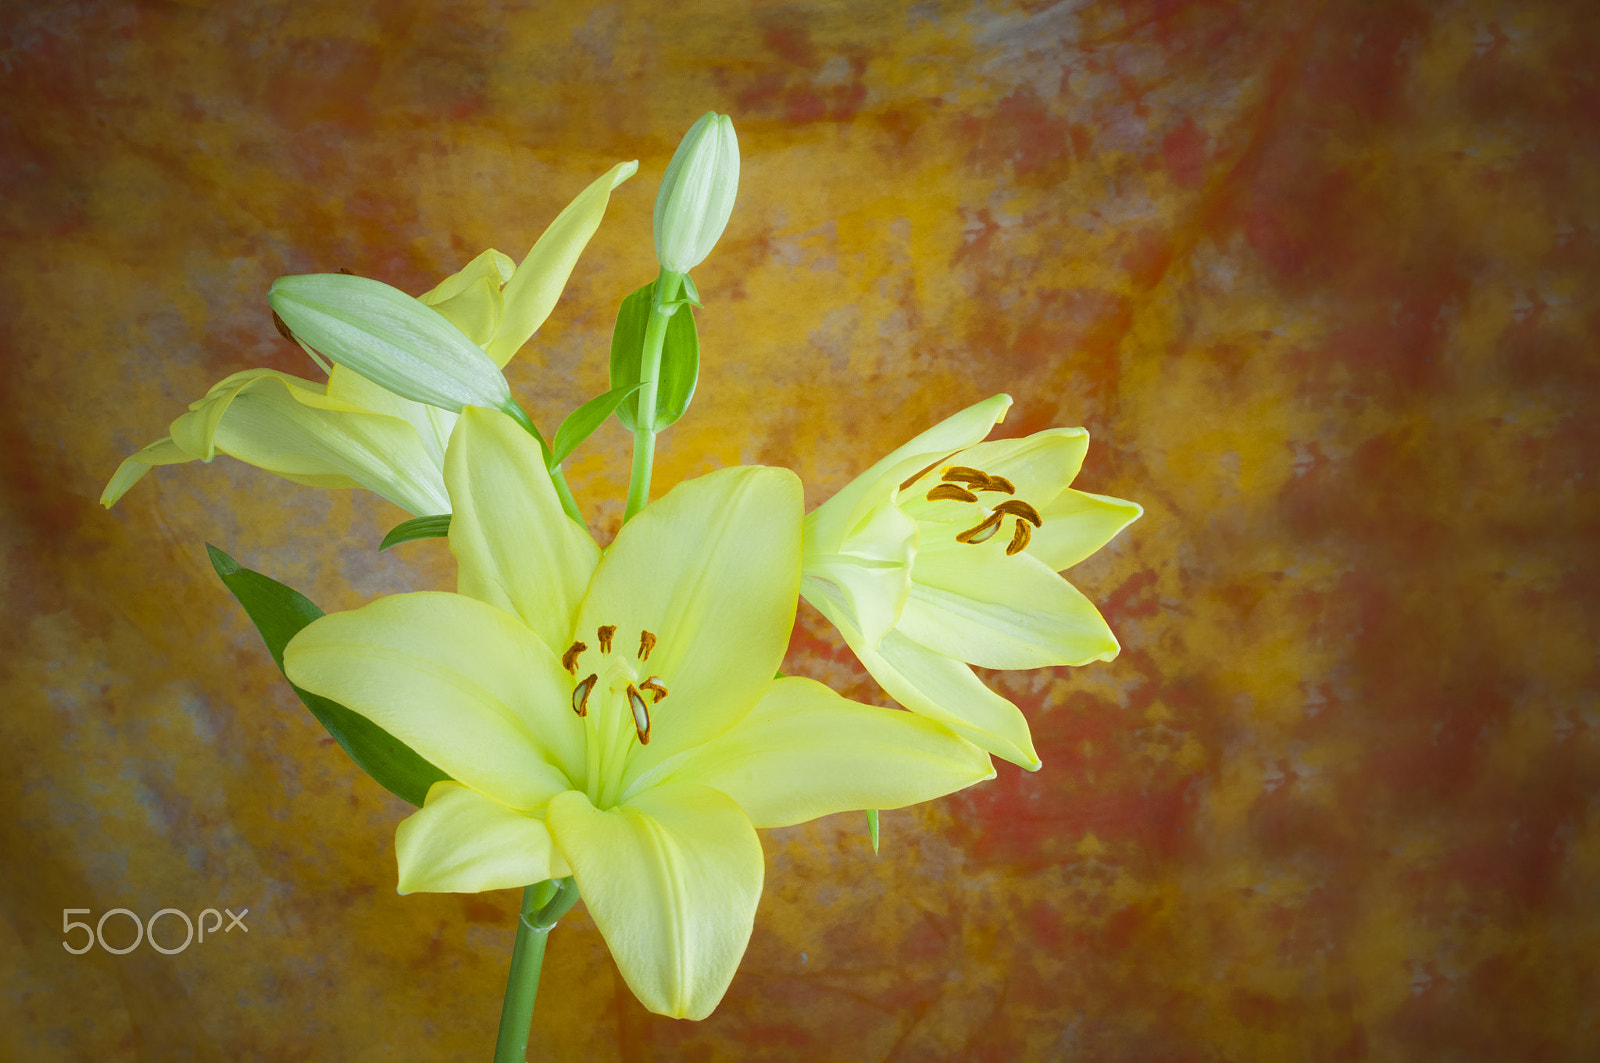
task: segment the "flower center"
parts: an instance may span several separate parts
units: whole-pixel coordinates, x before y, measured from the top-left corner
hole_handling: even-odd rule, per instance
[[[603,625],[595,629],[599,660],[588,662],[593,669],[576,683],[572,695],[572,708],[579,717],[587,717],[591,698],[597,688],[621,694],[629,710],[637,737],[641,745],[649,744],[652,727],[650,709],[669,694],[659,675],[650,675],[640,683],[638,676],[641,669],[634,666],[622,651],[613,651],[617,625]],[[582,663],[590,648],[587,643],[577,639],[562,655],[561,664],[575,679],[585,669]],[[657,645],[657,635],[641,629],[637,652],[631,656],[642,666]]]
[[[948,500],[975,504],[985,511],[985,516],[975,525],[956,535],[956,542],[974,545],[986,542],[1000,531],[1007,515],[1015,518],[1012,536],[1004,552],[1013,556],[1025,549],[1031,538],[1030,522],[1033,527],[1042,527],[1042,517],[1034,506],[1021,499],[1009,498],[992,507],[985,506],[979,499],[979,493],[995,492],[1015,495],[1015,486],[1005,477],[964,466],[952,466],[944,471],[938,484],[928,491],[926,497],[929,501]]]

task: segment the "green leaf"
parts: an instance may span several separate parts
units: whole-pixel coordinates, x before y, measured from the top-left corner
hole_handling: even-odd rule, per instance
[[[377,782],[407,802],[420,807],[434,782],[449,780],[449,776],[371,721],[335,702],[290,684],[302,702],[352,759]],[[324,613],[300,593],[259,573],[242,567],[224,552],[207,543],[207,548],[213,567],[253,621],[281,672],[283,665],[283,651],[291,637]]]
[[[698,308],[703,308],[697,289],[689,274],[685,273],[681,275],[684,288],[684,297],[687,302]]]
[[[869,832],[873,850],[876,855],[879,851],[880,834],[879,825],[879,809],[867,810]]]
[[[556,432],[548,461],[551,468],[559,465],[611,415],[622,401],[641,387],[643,383],[635,383],[630,387],[617,387],[584,403],[565,418]]]
[[[698,377],[698,338],[691,306],[680,303],[667,325],[661,358],[654,427],[658,431],[673,423],[687,408],[692,398]],[[645,334],[652,312],[654,281],[629,295],[620,306],[612,341],[610,372],[613,390],[639,384]],[[628,396],[615,410],[618,420],[630,431],[638,428],[638,396]]]
[[[444,537],[448,535],[452,514],[445,514],[421,516],[405,521],[391,529],[384,537],[379,548],[380,552],[385,551],[397,544],[413,540]]]

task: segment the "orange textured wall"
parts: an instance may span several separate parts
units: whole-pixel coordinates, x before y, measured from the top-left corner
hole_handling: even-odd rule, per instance
[[[360,774],[300,708],[205,561],[206,540],[334,608],[453,580],[442,543],[374,550],[401,512],[374,497],[300,488],[229,460],[157,471],[108,515],[95,501],[116,464],[225,374],[254,365],[315,374],[273,330],[263,296],[275,275],[349,268],[419,293],[490,245],[520,257],[561,204],[619,159],[639,158],[547,327],[509,370],[515,391],[545,428],[604,386],[609,327],[619,298],[654,275],[649,220],[656,182],[681,131],[706,108],[733,114],[744,154],[740,204],[721,246],[699,271],[703,370],[696,405],[662,440],[657,487],[734,462],[792,466],[814,505],[918,428],[998,390],[1017,396],[1004,435],[1081,423],[1094,435],[1080,487],[1143,502],[1148,515],[1069,577],[1103,607],[1126,649],[1113,664],[993,677],[1029,713],[1044,766],[884,819],[885,849],[874,859],[858,816],[765,833],[767,884],[748,956],[719,1012],[699,1025],[651,1017],[629,995],[581,906],[554,934],[534,1027],[537,1057],[558,1060],[1585,1060],[1600,1058],[1600,704],[1596,645],[1600,340],[1600,22],[1589,5],[1558,2],[1084,2],[453,4],[375,1],[14,5],[0,16],[0,180],[5,690],[0,722],[0,1057],[47,1060],[488,1059],[512,933],[516,894],[395,896],[392,836],[406,807]],[[61,909],[249,907],[248,927],[173,956],[63,952]],[[615,531],[628,474],[626,437],[612,425],[579,454],[568,475],[598,535]],[[804,608],[787,667],[865,700],[882,696],[817,614]]]

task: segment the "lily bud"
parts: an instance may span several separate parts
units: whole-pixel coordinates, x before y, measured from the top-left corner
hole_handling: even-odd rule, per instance
[[[739,171],[738,144],[730,117],[709,111],[696,122],[680,143],[664,175],[654,210],[654,234],[658,263],[671,272],[686,273],[705,259],[720,237],[730,217],[737,190]]]
[[[493,359],[439,312],[395,288],[373,279],[341,274],[311,274],[277,278],[268,294],[269,304],[299,340],[329,359],[405,398],[457,412],[468,405],[502,409],[513,404],[507,382]]]

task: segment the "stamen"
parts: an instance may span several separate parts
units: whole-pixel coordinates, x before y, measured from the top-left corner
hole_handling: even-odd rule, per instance
[[[647,660],[657,642],[657,637],[653,634],[645,630],[641,630],[639,648],[637,656],[642,663]]]
[[[962,502],[977,502],[977,496],[970,491],[953,483],[940,483],[929,491],[926,496],[929,501],[944,500],[952,500]]]
[[[1005,551],[1008,556],[1014,555],[1026,548],[1031,537],[1031,532],[1027,523],[1018,518],[1015,523],[1014,533],[1011,541],[1007,546]]]
[[[978,490],[997,491],[1009,494],[1015,494],[1015,488],[1011,481],[1002,476],[994,474],[988,474],[984,485]]]
[[[979,524],[956,535],[956,541],[961,543],[974,544],[985,542],[997,532],[1003,519],[1004,514],[997,511],[992,513]]]
[[[640,691],[648,691],[652,693],[652,704],[659,703],[663,698],[667,697],[669,692],[658,676],[652,676],[639,685]]]
[[[898,490],[905,490],[911,486],[939,464],[936,460],[935,462],[919,470],[900,484]]]
[[[298,345],[295,336],[280,316],[274,311],[272,314],[274,325],[281,336],[290,342]]]
[[[612,642],[616,629],[616,625],[605,625],[597,628],[597,636],[599,641],[600,651],[604,654],[608,654],[611,652]]]
[[[572,707],[578,716],[583,717],[587,716],[587,702],[598,678],[596,674],[591,674],[575,686],[572,698]]]
[[[633,684],[629,684],[626,689],[626,693],[632,712],[639,740],[642,745],[649,745],[651,723],[648,709],[639,691]]]
[[[1036,509],[1028,503],[1019,499],[1008,499],[995,507],[993,512],[1010,514],[1029,521],[1036,527],[1042,527],[1042,518]]]
[[[941,479],[948,482],[956,482],[965,483],[969,485],[982,484],[988,481],[988,475],[977,469],[964,466],[952,466],[943,473]]]
[[[586,644],[580,641],[575,641],[564,653],[561,659],[562,666],[569,674],[576,675],[576,667],[577,657],[588,648]]]

